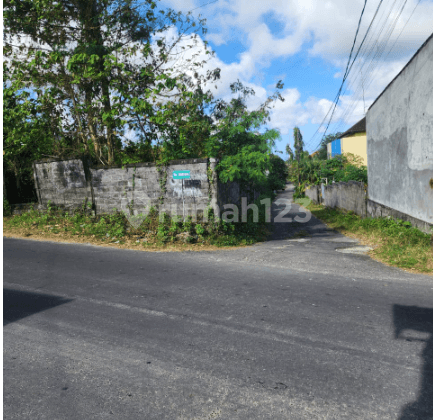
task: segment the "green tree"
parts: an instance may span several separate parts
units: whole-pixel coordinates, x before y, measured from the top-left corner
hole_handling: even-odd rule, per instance
[[[294,154],[292,149],[289,143],[286,146],[286,152],[288,156],[289,156],[288,161],[291,162],[294,160]]]
[[[34,0],[12,1],[6,3],[4,10],[4,42],[5,64],[10,70],[10,82],[18,89],[31,89],[41,103],[56,104],[56,113],[63,118],[62,134],[74,139],[74,151],[90,153],[101,163],[114,163],[119,158],[126,131],[131,130],[139,137],[145,151],[155,142],[161,145],[166,139],[185,140],[190,132],[193,122],[186,123],[182,117],[190,117],[203,123],[203,105],[206,93],[201,90],[204,84],[219,77],[218,68],[204,75],[197,71],[206,61],[210,53],[196,35],[206,31],[203,20],[196,21],[189,15],[185,16],[170,9],[166,10],[158,9],[156,1],[114,0]]]
[[[206,144],[206,156],[219,158],[219,178],[222,182],[237,181],[241,183],[243,188],[265,189],[267,184],[266,171],[269,171],[271,151],[280,135],[277,129],[266,129],[266,124],[269,120],[270,107],[278,100],[284,100],[278,91],[284,86],[280,81],[277,85],[275,93],[271,96],[256,110],[249,111],[246,104],[247,98],[255,92],[238,81],[231,85],[232,94],[239,95],[227,103],[221,100],[215,101],[212,112],[214,123],[212,127],[212,132]]]
[[[303,151],[304,145],[303,138],[300,129],[296,126],[293,131],[294,131],[294,141],[295,159],[299,162],[301,159],[303,155],[304,149]]]
[[[286,162],[280,157],[276,155],[272,154],[270,157],[270,166],[268,178],[267,182],[269,190],[279,190],[284,189],[287,181],[288,173],[288,168]]]
[[[32,161],[49,156],[68,146],[66,144],[57,142],[58,127],[52,125],[54,120],[52,107],[43,105],[35,99],[30,92],[23,90],[17,90],[11,85],[3,84],[3,158],[6,174],[11,173],[15,184],[13,187],[15,199],[24,195],[23,191],[33,187]]]

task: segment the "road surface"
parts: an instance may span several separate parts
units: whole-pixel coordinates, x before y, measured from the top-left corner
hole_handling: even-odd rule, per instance
[[[381,419],[433,419],[433,277],[411,274],[381,264],[362,254],[342,253],[343,249],[358,246],[349,239],[330,230],[314,218],[307,223],[279,224],[270,241],[241,249],[198,253],[153,253],[92,246],[4,238],[4,418],[9,420],[118,419]],[[303,216],[298,206],[292,206],[288,217]],[[279,198],[291,200],[292,190],[287,190]],[[285,205],[274,205],[274,215]]]

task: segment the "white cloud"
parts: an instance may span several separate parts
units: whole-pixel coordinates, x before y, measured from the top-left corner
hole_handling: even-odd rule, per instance
[[[264,100],[272,92],[259,86],[257,75],[269,69],[273,60],[284,59],[304,50],[311,56],[319,57],[340,69],[334,77],[341,79],[345,70],[364,0],[281,0],[221,0],[212,4],[197,0],[195,4],[188,3],[189,10],[202,5],[195,13],[201,13],[208,18],[209,33],[207,39],[217,45],[229,44],[234,40],[243,44],[245,50],[234,62],[225,63],[217,57],[209,64],[222,68],[218,94],[226,98],[229,93],[228,85],[237,78],[256,89],[256,98],[250,101],[252,107]],[[382,4],[355,64],[351,70],[332,121],[344,127],[355,123],[363,117],[368,107],[400,70],[431,33],[431,17],[433,13],[433,1],[407,0]],[[295,89],[288,89],[283,92],[287,101],[278,104],[272,112],[271,126],[279,127],[284,135],[294,126],[309,122],[316,124],[321,123],[333,103],[329,99],[311,98],[301,104],[300,93]],[[355,54],[375,13],[379,0],[367,3],[356,45]],[[269,15],[280,24],[279,32],[273,32],[268,20]],[[187,9],[184,2],[168,0],[174,8]],[[399,11],[403,3],[405,6],[400,16]],[[250,84],[250,80],[255,80],[257,84]]]

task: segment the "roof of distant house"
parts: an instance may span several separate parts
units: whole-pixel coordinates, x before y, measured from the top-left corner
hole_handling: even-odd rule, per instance
[[[365,117],[359,121],[345,132],[340,136],[340,138],[347,137],[354,134],[362,132],[366,132],[366,117]]]

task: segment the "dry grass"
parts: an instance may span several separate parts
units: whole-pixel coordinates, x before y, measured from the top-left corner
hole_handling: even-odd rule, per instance
[[[376,219],[367,218],[363,219],[356,215],[333,209],[326,208],[320,205],[311,204],[309,208],[312,213],[330,227],[350,237],[357,239],[362,244],[374,248],[368,253],[372,258],[389,266],[397,267],[409,272],[426,274],[433,273],[433,246],[432,242],[433,236],[424,233],[415,228],[411,227],[408,222],[396,221],[384,218]]]

